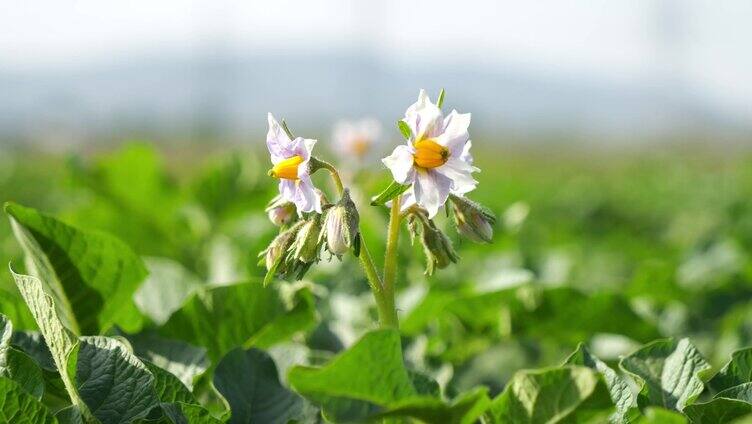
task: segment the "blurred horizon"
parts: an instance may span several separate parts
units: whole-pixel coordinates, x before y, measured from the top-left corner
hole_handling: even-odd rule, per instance
[[[299,131],[326,131],[337,119],[376,116],[389,129],[423,87],[435,96],[441,87],[447,89],[447,107],[473,113],[473,135],[497,134],[609,145],[649,143],[685,138],[689,141],[745,146],[752,133],[752,56],[738,54],[752,30],[744,21],[752,5],[738,0],[718,5],[708,1],[616,1],[601,5],[578,1],[571,4],[475,1],[462,3],[417,1],[406,4],[390,1],[373,4],[328,0],[310,4],[288,1],[247,4],[232,1],[140,2],[118,5],[79,0],[70,6],[44,0],[7,4],[0,22],[0,93],[0,144],[36,143],[61,147],[128,138],[233,140],[264,132],[266,111],[285,118]]]

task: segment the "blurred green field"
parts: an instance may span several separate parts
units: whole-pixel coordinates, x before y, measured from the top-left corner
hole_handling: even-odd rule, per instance
[[[403,347],[409,366],[435,378],[450,393],[458,393],[483,383],[496,395],[517,370],[561,364],[581,341],[609,365],[648,341],[664,337],[688,337],[716,368],[728,360],[732,351],[752,344],[752,155],[743,151],[714,151],[708,147],[645,149],[591,149],[517,145],[513,147],[479,148],[475,154],[480,184],[471,197],[492,209],[499,219],[493,244],[478,245],[452,237],[462,260],[430,277],[424,276],[422,249],[411,245],[405,229],[401,242],[398,293]],[[276,233],[262,209],[276,191],[275,181],[265,175],[269,160],[259,152],[239,150],[206,151],[156,148],[142,142],[79,156],[25,151],[5,152],[0,159],[0,199],[33,207],[76,226],[114,233],[151,264],[160,261],[179,264],[195,281],[217,284],[262,278],[266,271],[257,265],[257,255]],[[341,264],[323,262],[305,276],[321,319],[315,328],[305,333],[303,343],[325,359],[353,343],[360,335],[376,326],[376,315],[369,289],[356,261],[348,255]],[[358,183],[357,199],[364,233],[377,263],[381,264],[388,210],[367,205],[366,199],[390,183],[387,170],[377,167],[347,173],[345,178]],[[0,272],[0,310],[10,317],[17,329],[35,329],[8,271]],[[0,221],[0,262],[23,270],[23,255],[5,218]],[[316,183],[330,191],[329,181],[317,175]],[[440,224],[451,225],[443,216]]]

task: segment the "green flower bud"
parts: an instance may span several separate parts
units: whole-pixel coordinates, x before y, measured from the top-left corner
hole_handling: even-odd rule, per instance
[[[426,275],[433,275],[435,269],[441,269],[445,268],[451,263],[456,263],[459,258],[452,246],[452,243],[444,233],[433,225],[432,221],[428,220],[423,226],[421,236],[421,240],[426,258]]]
[[[319,237],[321,229],[321,215],[314,213],[311,217],[304,221],[296,235],[293,244],[289,247],[290,259],[294,259],[309,264],[318,261],[321,248]]]
[[[267,213],[270,220],[274,225],[279,226],[287,225],[295,221],[297,217],[295,204],[291,202],[282,199],[281,195],[277,195],[267,206],[265,210]]]
[[[493,226],[496,221],[495,216],[483,206],[464,197],[453,195],[449,196],[452,206],[454,219],[458,232],[463,236],[477,243],[491,243],[493,236]]]
[[[359,215],[356,207],[349,194],[349,190],[345,189],[339,202],[330,208],[325,213],[325,222],[320,235],[321,240],[326,240],[327,247],[330,252],[338,257],[344,254],[352,248],[355,256],[359,256],[360,245],[359,222]]]
[[[286,230],[283,231],[276,236],[265,250],[258,255],[263,258],[262,261],[268,271],[270,271],[278,264],[284,260],[283,256],[285,255],[292,244],[298,231],[302,225],[302,221]]]

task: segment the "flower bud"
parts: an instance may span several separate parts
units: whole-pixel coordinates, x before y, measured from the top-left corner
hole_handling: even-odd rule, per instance
[[[295,239],[295,237],[302,224],[301,222],[278,234],[272,241],[266,249],[259,254],[259,256],[263,256],[263,262],[267,270],[270,271],[278,264],[283,261],[283,257]]]
[[[427,261],[425,275],[433,275],[435,269],[442,269],[446,267],[451,263],[456,263],[459,258],[453,248],[451,242],[443,232],[434,226],[432,222],[428,220],[428,224],[424,224],[422,230],[421,239],[426,257]]]
[[[271,201],[265,209],[271,222],[277,226],[287,225],[293,222],[296,218],[296,208],[294,203],[284,200],[279,194]]]
[[[355,256],[359,255],[360,246],[359,223],[359,215],[354,203],[350,197],[349,190],[345,189],[339,202],[326,211],[325,223],[320,236],[322,239],[325,238],[328,249],[331,253],[339,257],[352,248]]]
[[[309,264],[318,261],[320,249],[319,235],[321,230],[321,215],[315,214],[305,220],[296,235],[293,244],[288,248],[291,254],[290,258]]]
[[[477,243],[491,243],[493,236],[493,226],[496,221],[495,216],[483,206],[464,197],[454,195],[450,195],[450,199],[452,204],[454,219],[458,232],[463,236]]]

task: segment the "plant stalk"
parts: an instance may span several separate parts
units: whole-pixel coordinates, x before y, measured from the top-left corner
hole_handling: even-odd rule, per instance
[[[377,305],[380,325],[385,328],[392,327],[398,327],[397,315],[395,307],[393,289],[388,297],[387,292],[384,282],[378,273],[361,232],[361,243],[359,259],[362,266]],[[344,191],[344,186],[338,172],[334,166],[322,160],[316,159],[316,165],[326,169],[329,173],[336,187],[338,193],[341,197]],[[399,205],[396,210],[399,212]]]

